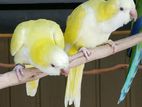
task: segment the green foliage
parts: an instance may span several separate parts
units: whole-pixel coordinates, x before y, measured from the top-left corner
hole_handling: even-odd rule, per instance
[[[142,15],[142,0],[134,0],[136,1],[136,5],[138,16],[139,17],[141,17]]]

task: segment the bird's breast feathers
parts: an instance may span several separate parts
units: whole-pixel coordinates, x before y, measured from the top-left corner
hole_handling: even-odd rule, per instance
[[[77,40],[81,41],[77,43],[79,43],[79,45],[82,45],[86,47],[92,48],[103,43],[107,40],[108,40],[110,33],[106,32],[103,31],[103,26],[99,26],[102,24],[99,24],[96,20],[95,14],[94,10],[90,7],[88,6],[84,6],[84,7],[86,11],[86,16],[84,18],[83,23],[79,32],[79,35]]]

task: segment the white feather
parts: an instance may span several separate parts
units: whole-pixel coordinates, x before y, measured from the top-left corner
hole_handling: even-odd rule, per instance
[[[91,7],[86,4],[83,4],[85,5],[81,5],[85,8],[86,12],[86,15],[83,21],[83,23],[81,29],[79,33],[78,39],[74,42],[76,43],[78,41],[83,41],[84,46],[89,48],[93,48],[106,42],[108,39],[111,33],[122,26],[126,24],[131,20],[130,16],[129,12],[130,14],[130,9],[126,9],[125,11],[120,11],[109,20],[101,22],[97,22],[96,19],[95,15],[96,15],[94,11]]]

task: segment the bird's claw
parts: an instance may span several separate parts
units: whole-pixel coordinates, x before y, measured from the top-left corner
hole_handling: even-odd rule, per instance
[[[83,52],[83,53],[87,60],[88,60],[91,54],[91,50],[90,52],[87,48],[84,47],[80,49],[79,52]]]
[[[24,75],[23,68],[24,70],[25,66],[21,64],[16,64],[16,65],[13,70],[15,71],[17,76],[18,80],[21,80]]]
[[[117,52],[116,51],[116,43],[114,41],[110,40],[109,40],[104,44],[108,44],[113,50],[113,53]]]

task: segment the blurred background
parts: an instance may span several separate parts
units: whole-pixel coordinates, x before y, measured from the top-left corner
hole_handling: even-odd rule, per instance
[[[127,72],[126,70],[116,70],[118,71],[89,76],[85,75],[83,76],[82,87],[82,94],[81,107],[142,107],[142,72],[138,72],[134,81],[131,89],[124,102],[118,105],[117,106],[117,101],[119,97],[121,89],[124,83]],[[0,0],[0,34],[12,34],[17,24],[27,20],[43,18],[48,19],[55,21],[60,24],[63,31],[64,31],[66,23],[67,16],[70,14],[73,9],[86,0],[30,0]],[[4,89],[0,91],[0,107],[64,107],[64,97],[66,82],[66,77],[48,77],[48,76],[40,80],[40,86],[38,92],[36,96],[32,98],[26,96],[25,84]],[[110,67],[116,64],[123,63],[129,63],[129,59],[127,55],[127,51],[123,51],[112,56],[99,60],[94,61],[87,64],[85,69],[88,70],[96,68]],[[10,42],[10,38],[0,38],[0,62],[7,63],[13,63],[13,59],[10,54],[9,49]],[[110,36],[112,40],[117,40],[129,36],[129,33],[123,34],[119,33]],[[131,26],[129,24],[124,27],[119,29],[119,31],[129,31]],[[0,68],[0,73],[5,73],[11,69],[6,69]]]

